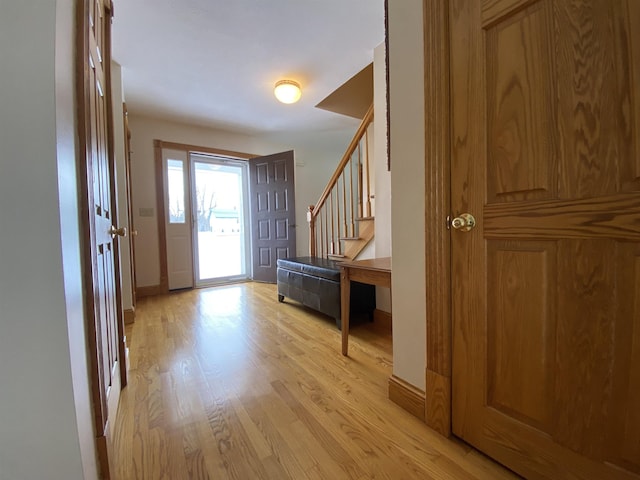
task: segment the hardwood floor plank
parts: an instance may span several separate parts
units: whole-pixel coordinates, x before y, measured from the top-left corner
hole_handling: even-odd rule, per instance
[[[167,450],[166,455],[167,459],[166,467],[165,478],[180,478],[180,476],[185,476],[185,472],[189,472],[190,478],[201,478],[192,476],[191,473],[193,470],[192,461],[184,451],[184,440],[185,434],[184,429],[174,429],[169,432],[163,432],[167,442]],[[149,478],[144,473],[144,469],[135,478]],[[206,476],[202,478],[208,478]]]
[[[236,479],[241,480],[390,479],[510,480],[515,476],[461,442],[441,437],[387,398],[388,380],[392,373],[392,345],[389,333],[370,324],[353,325],[349,358],[340,354],[341,337],[332,319],[291,302],[278,303],[274,285],[247,283],[139,299],[135,323],[126,327],[130,348],[130,384],[123,390],[115,428],[115,479]]]
[[[323,447],[324,451],[329,455],[331,462],[340,465],[343,471],[342,477],[356,479],[360,477],[363,473],[355,461],[355,460],[328,430],[317,420],[313,414],[300,403],[281,381],[274,381],[272,384],[273,388],[289,407],[295,413],[297,417],[313,435]]]
[[[282,478],[307,478],[307,471],[315,465],[315,462],[308,452],[305,447],[305,441],[303,437],[294,435],[292,433],[295,427],[292,422],[286,424],[288,428],[279,428],[278,425],[282,425],[280,416],[280,412],[271,413],[269,408],[265,408],[265,403],[258,401],[253,401],[250,407],[248,407],[248,413],[266,441],[269,445],[274,455],[287,471],[288,476]]]
[[[273,456],[273,450],[265,438],[240,402],[236,401],[232,402],[234,410],[237,416],[249,438],[259,460],[263,461]]]

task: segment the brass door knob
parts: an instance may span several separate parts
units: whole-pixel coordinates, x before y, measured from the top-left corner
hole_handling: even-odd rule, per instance
[[[454,218],[451,222],[451,226],[455,229],[467,232],[471,230],[475,227],[476,223],[475,217],[468,213],[464,213],[459,216]]]
[[[117,236],[125,237],[127,233],[126,231],[126,227],[122,227],[118,228],[112,225],[109,229],[108,233],[114,238]]]

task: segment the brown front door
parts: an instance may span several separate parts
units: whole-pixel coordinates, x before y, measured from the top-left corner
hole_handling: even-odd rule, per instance
[[[252,248],[252,280],[272,283],[276,283],[276,268],[277,259],[296,256],[295,204],[294,165],[294,151],[288,151],[263,157],[254,158],[249,161],[249,188],[251,215]]]
[[[112,131],[112,123],[110,76],[110,47],[111,5],[109,0],[83,0],[78,11],[78,64],[80,161],[82,189],[85,196],[82,200],[86,217],[81,220],[85,228],[84,263],[89,343],[89,354],[92,365],[92,391],[97,445],[102,478],[109,478],[110,438],[114,423],[121,388],[126,382],[126,371],[124,357],[124,331],[120,289],[119,258],[117,235],[114,231],[117,221]]]
[[[636,0],[452,0],[450,13],[452,130],[451,198],[454,217],[468,211],[478,220],[474,230],[452,230],[453,398],[453,427],[454,433],[529,479],[640,479],[640,29],[640,3]]]

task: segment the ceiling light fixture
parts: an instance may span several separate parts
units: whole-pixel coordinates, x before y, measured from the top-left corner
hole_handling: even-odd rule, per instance
[[[296,102],[300,99],[301,95],[301,90],[300,86],[297,82],[290,80],[279,80],[275,85],[274,93],[277,99],[281,102],[287,104],[291,104]]]

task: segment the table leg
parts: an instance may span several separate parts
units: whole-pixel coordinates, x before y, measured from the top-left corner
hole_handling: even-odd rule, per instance
[[[341,267],[341,321],[342,343],[342,354],[346,356],[348,355],[348,346],[349,324],[350,300],[350,282],[348,268]]]

